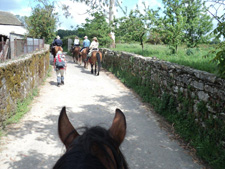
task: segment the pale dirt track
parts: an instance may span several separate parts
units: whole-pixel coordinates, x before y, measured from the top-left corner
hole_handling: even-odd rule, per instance
[[[8,135],[1,138],[0,143],[0,169],[43,169],[51,168],[59,157],[63,154],[64,148],[58,137],[57,130],[57,122],[59,113],[62,107],[66,105],[68,114],[72,123],[76,127],[99,125],[108,128],[111,124],[114,114],[116,108],[120,108],[125,113],[127,120],[127,133],[126,138],[122,145],[122,150],[131,169],[199,169],[204,167],[196,163],[192,158],[187,151],[180,147],[177,141],[170,139],[171,134],[160,127],[159,118],[146,106],[127,88],[108,72],[102,70],[99,76],[95,76],[90,73],[90,69],[85,69],[69,61],[67,71],[65,77],[65,86],[56,87],[56,76],[54,71],[52,71],[52,76],[48,78],[40,88],[40,95],[34,99],[31,110],[25,116],[20,123],[9,126]]]

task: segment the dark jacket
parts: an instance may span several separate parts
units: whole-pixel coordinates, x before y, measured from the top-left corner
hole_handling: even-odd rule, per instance
[[[53,46],[62,46],[63,44],[63,43],[60,39],[56,39],[53,43]]]

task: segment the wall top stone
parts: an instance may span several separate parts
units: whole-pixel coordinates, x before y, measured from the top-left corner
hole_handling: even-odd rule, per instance
[[[206,83],[212,83],[217,84],[221,86],[225,87],[225,80],[220,78],[215,75],[208,72],[195,69],[187,66],[179,65],[175,63],[167,62],[169,61],[159,60],[158,58],[154,57],[145,57],[141,55],[131,53],[122,51],[113,51],[106,48],[102,48],[101,50],[109,52],[114,52],[114,55],[120,56],[133,57],[137,58],[142,60],[142,58],[147,65],[149,61],[150,62],[154,63],[158,67],[156,68],[160,68],[169,72],[170,72],[173,70],[174,70],[179,74],[188,74],[193,76],[197,78],[196,79],[204,81]]]

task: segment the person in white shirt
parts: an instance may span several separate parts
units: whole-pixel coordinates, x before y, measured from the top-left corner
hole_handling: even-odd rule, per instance
[[[97,38],[98,37],[94,37],[92,43],[91,41],[91,45],[89,47],[90,50],[87,56],[87,60],[86,60],[87,62],[89,58],[90,58],[93,51],[93,50],[98,51],[98,48],[99,44]]]
[[[76,36],[74,40],[74,46],[80,46],[79,38]]]

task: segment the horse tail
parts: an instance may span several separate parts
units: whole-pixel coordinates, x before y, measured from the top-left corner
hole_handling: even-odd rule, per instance
[[[100,55],[98,51],[96,54],[98,65],[98,73],[99,75],[101,64]]]

